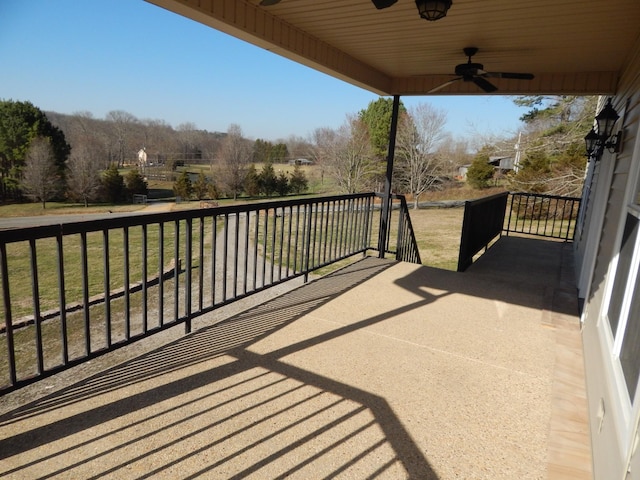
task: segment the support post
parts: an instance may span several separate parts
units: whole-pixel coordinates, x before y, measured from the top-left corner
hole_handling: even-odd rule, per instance
[[[394,158],[400,99],[400,95],[394,95],[393,102],[391,124],[389,136],[389,141],[387,163],[384,191],[382,203],[378,244],[379,258],[384,258],[386,249],[389,229],[391,198],[391,189],[393,172]]]

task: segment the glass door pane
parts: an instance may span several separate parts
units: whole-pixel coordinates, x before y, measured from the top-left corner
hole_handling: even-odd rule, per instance
[[[612,293],[607,314],[612,333],[615,337],[619,323],[622,305],[628,280],[635,245],[638,234],[638,218],[628,213],[623,235],[618,262],[616,270]]]

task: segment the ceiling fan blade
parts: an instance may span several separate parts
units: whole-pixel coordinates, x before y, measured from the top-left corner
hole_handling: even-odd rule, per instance
[[[391,6],[397,2],[397,0],[372,0],[372,2],[375,6],[378,9],[382,9],[387,8]]]
[[[534,75],[530,73],[520,73],[498,72],[487,72],[484,76],[496,78],[515,79],[530,80],[534,78]]]
[[[462,77],[457,77],[440,85],[440,86],[434,88],[428,91],[427,94],[434,93],[448,86],[457,81],[462,79]]]
[[[279,0],[261,0],[260,2],[260,6],[270,6],[278,4],[281,1]]]
[[[497,87],[484,78],[479,76],[475,77],[473,77],[472,81],[479,87],[487,93],[491,93],[496,91]]]

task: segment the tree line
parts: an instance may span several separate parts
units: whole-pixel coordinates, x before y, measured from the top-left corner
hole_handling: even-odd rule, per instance
[[[0,101],[0,195],[3,202],[29,196],[35,199],[65,198],[87,204],[94,201],[121,201],[129,195],[146,191],[145,176],[153,171],[174,182],[174,189],[186,197],[230,197],[300,193],[308,189],[308,182],[299,168],[290,174],[275,175],[272,164],[298,158],[309,159],[331,178],[339,193],[351,193],[381,189],[384,182],[393,99],[379,98],[357,113],[349,114],[338,128],[318,128],[305,139],[293,137],[275,142],[245,139],[240,125],[230,125],[226,132],[207,132],[188,122],[174,127],[161,120],[140,120],[128,112],[117,110],[109,112],[104,119],[97,119],[87,112],[66,115],[42,111],[28,102]],[[579,193],[586,163],[582,139],[590,127],[595,107],[595,97],[554,96],[550,97],[518,97],[513,101],[529,110],[522,116],[523,128],[519,137],[477,138],[472,146],[467,140],[454,139],[445,131],[446,113],[425,102],[407,109],[401,101],[395,150],[393,191],[411,195],[416,207],[422,194],[430,190],[443,188],[456,177],[460,166],[469,165],[468,182],[480,189],[500,181],[510,189],[567,195]],[[515,171],[505,173],[487,163],[492,156],[513,155],[516,142],[519,147],[519,163]],[[195,163],[209,165],[209,173],[198,179],[180,172],[179,166]],[[117,178],[124,165],[135,166],[123,178]],[[146,165],[138,165],[137,152],[145,151]]]

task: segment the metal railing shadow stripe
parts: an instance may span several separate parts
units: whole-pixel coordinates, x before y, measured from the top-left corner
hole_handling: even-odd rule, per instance
[[[328,277],[310,282],[312,289],[300,288],[256,306],[227,319],[198,331],[198,335],[188,336],[191,347],[191,355],[184,355],[183,337],[112,368],[105,372],[99,372],[56,393],[0,416],[0,425],[8,418],[19,418],[24,411],[37,411],[41,408],[49,408],[63,404],[67,405],[75,399],[86,399],[88,395],[99,395],[105,392],[112,391],[145,379],[151,379],[185,367],[194,365],[237,348],[241,348],[257,341],[264,336],[310,312],[344,292],[391,266],[391,262],[371,258],[367,258],[332,273]]]
[[[277,298],[272,305],[262,305],[220,324],[195,332],[154,353],[157,357],[146,365],[153,377],[163,366],[162,358],[171,362],[177,351],[211,352],[209,341],[216,345],[225,331],[244,323],[248,328],[245,346],[236,346],[227,352],[233,361],[197,372],[185,377],[175,378],[166,383],[110,402],[34,430],[0,441],[0,451],[5,455],[13,455],[19,449],[31,449],[38,445],[54,443],[62,438],[84,432],[120,416],[121,412],[140,411],[172,398],[180,398],[185,392],[197,392],[202,388],[216,388],[216,382],[240,375],[255,377],[255,372],[265,372],[305,389],[310,388],[310,395],[324,395],[335,404],[345,405],[346,411],[319,424],[309,421],[321,410],[315,407],[312,414],[294,418],[280,428],[278,432],[290,431],[303,424],[308,434],[286,444],[269,456],[255,460],[237,475],[257,471],[265,465],[274,463],[302,444],[317,438],[318,434],[339,427],[347,430],[339,439],[325,446],[326,452],[334,451],[355,435],[359,426],[349,427],[348,420],[365,412],[372,417],[382,433],[378,440],[391,448],[394,453],[394,463],[400,464],[410,478],[431,479],[438,478],[423,454],[417,447],[385,399],[358,388],[285,363],[271,355],[262,355],[246,350],[247,346],[296,319],[308,310],[307,306],[327,301],[388,267],[390,263],[368,258],[356,265],[356,271],[349,272],[347,267],[340,272],[340,281],[327,277]],[[81,396],[105,391],[104,377],[110,378],[117,385],[119,375],[123,370],[136,368],[136,360],[122,366],[115,367],[84,382],[88,388],[75,393]],[[159,473],[218,443],[219,438],[214,437],[198,449],[180,453],[177,459],[169,460],[156,469]],[[232,453],[194,473],[203,474],[235,457],[241,451],[236,448]],[[303,305],[301,309],[295,308],[285,312],[277,308],[287,295],[293,304]],[[257,445],[276,437],[277,431],[245,446],[243,452],[250,451]],[[361,327],[393,316],[394,312],[357,324]],[[30,412],[43,401],[50,406],[57,403],[50,398],[34,402],[26,411]],[[158,448],[164,450],[180,440],[168,438]],[[298,470],[314,460],[303,457],[293,470]],[[372,467],[379,471],[387,469],[388,458],[383,458],[382,465],[376,464]],[[354,451],[352,462],[365,456],[367,452]],[[118,472],[126,464],[111,466],[108,471]],[[350,466],[338,464],[335,472],[342,471]],[[297,342],[298,349],[307,348],[307,342]],[[267,400],[275,398],[269,390],[265,390]],[[333,336],[345,335],[344,329],[338,329]],[[66,398],[58,407],[67,408]],[[255,401],[244,409],[254,409]],[[273,316],[279,312],[279,325]],[[50,396],[65,395],[64,390]],[[229,435],[238,434],[237,426]],[[10,418],[18,418],[20,412],[16,412]],[[202,429],[210,428],[212,424],[208,422]],[[364,263],[370,263],[369,268],[362,268]],[[326,336],[320,336],[320,341],[324,341]],[[100,377],[101,382],[91,382]],[[295,404],[305,405],[305,400]]]

